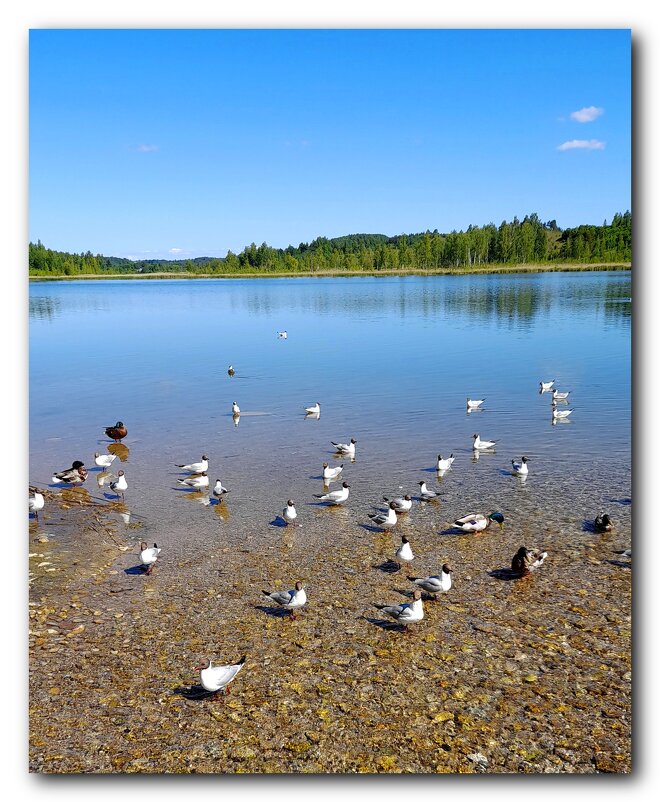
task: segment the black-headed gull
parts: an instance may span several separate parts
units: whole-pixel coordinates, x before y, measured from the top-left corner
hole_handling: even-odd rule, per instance
[[[490,526],[493,522],[497,522],[502,529],[504,522],[504,517],[502,513],[498,512],[493,512],[487,516],[481,513],[469,514],[455,520],[453,525],[467,532],[479,532],[484,530]]]
[[[571,409],[561,409],[561,410],[557,408],[557,403],[553,398],[552,405],[552,413],[553,419],[565,419],[575,410]]]
[[[153,547],[147,547],[147,543],[143,541],[140,545],[140,559],[143,566],[145,566],[146,571],[145,572],[147,575],[151,573],[154,566],[162,549],[158,547],[156,543],[154,543]]]
[[[451,468],[455,459],[452,452],[449,457],[445,459],[440,453],[437,459],[436,470],[439,472],[447,471]]]
[[[319,415],[321,410],[320,403],[316,402],[317,403],[312,406],[305,408],[305,413],[311,415]]]
[[[334,505],[342,505],[348,498],[350,485],[344,481],[341,489],[324,494],[314,494],[314,497],[324,502]]]
[[[412,507],[412,498],[408,493],[402,497],[390,498],[383,495],[383,500],[387,502],[392,506],[393,505],[397,513],[404,513],[409,511]]]
[[[423,501],[430,501],[434,499],[439,497],[439,492],[432,490],[428,488],[425,481],[419,481],[420,491],[420,499]]]
[[[203,659],[194,669],[200,671],[200,681],[203,688],[208,691],[216,694],[223,689],[225,694],[229,693],[228,685],[236,676],[243,667],[246,660],[245,654],[236,664],[231,665],[214,666],[211,660],[207,659]]]
[[[347,455],[353,458],[355,456],[356,448],[356,440],[353,437],[348,444],[331,441],[331,443],[335,448],[337,452]]]
[[[557,391],[559,390],[553,389],[552,394],[553,401],[554,400],[567,400],[569,395],[570,391],[562,392]]]
[[[540,391],[541,393],[549,391],[551,389],[555,382],[555,380],[553,380],[546,382],[540,381]]]
[[[201,474],[192,476],[176,480],[180,485],[192,488],[196,490],[201,490],[209,487],[209,479],[206,472],[202,472]]]
[[[119,470],[116,479],[111,480],[109,483],[109,487],[118,497],[120,494],[123,500],[125,490],[129,487],[123,470]]]
[[[341,473],[343,469],[343,464],[336,467],[329,467],[328,463],[323,462],[323,471],[322,475],[324,480],[329,480],[336,479]]]
[[[481,439],[479,434],[473,434],[473,449],[478,450],[483,450],[493,448],[498,441],[494,441],[482,440]]]
[[[547,552],[539,550],[531,550],[521,546],[512,559],[511,565],[512,571],[520,576],[527,576],[532,571],[541,566],[547,556]]]
[[[44,508],[45,502],[44,496],[35,487],[30,487],[28,501],[30,513],[34,513],[36,518],[38,519],[40,510]]]
[[[262,590],[262,593],[281,607],[290,611],[292,616],[295,617],[295,611],[303,607],[307,601],[307,596],[301,581],[295,582],[295,588],[287,591],[272,591]]]
[[[397,524],[397,511],[394,502],[389,503],[388,511],[384,513],[371,514],[368,516],[375,525],[383,529],[391,529]]]
[[[419,622],[424,618],[424,614],[421,590],[415,590],[413,594],[413,601],[396,605],[384,605],[376,604],[375,607],[395,620],[398,624],[403,625],[405,629],[410,624]]]
[[[176,467],[187,471],[191,473],[201,473],[208,470],[209,464],[207,455],[202,455],[201,461],[189,464],[176,464]]]
[[[511,462],[512,468],[512,472],[517,475],[525,476],[529,473],[527,464],[528,460],[527,456],[523,456],[520,462],[518,462],[512,459]]]
[[[105,454],[101,455],[98,451],[94,454],[94,458],[96,466],[104,469],[109,468],[117,457],[117,454]]]
[[[232,415],[240,415],[241,410],[236,401],[232,401]]]
[[[451,574],[452,570],[446,562],[442,567],[440,575],[431,575],[423,578],[409,577],[410,580],[436,598],[436,594],[450,591],[452,584]]]
[[[297,517],[297,512],[293,501],[289,499],[287,502],[286,506],[283,510],[282,515],[283,519],[288,523],[292,523]]]
[[[217,479],[212,492],[214,497],[220,501],[221,501],[223,495],[230,491],[225,487],[223,486],[221,480]]]
[[[485,398],[480,400],[467,398],[467,410],[477,409],[481,407],[485,400]]]
[[[401,540],[401,544],[395,553],[395,558],[400,564],[401,562],[410,563],[415,559],[409,540],[406,536],[402,536]]]

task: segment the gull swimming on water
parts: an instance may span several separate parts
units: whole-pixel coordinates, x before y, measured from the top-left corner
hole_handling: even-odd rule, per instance
[[[479,434],[473,434],[473,449],[478,450],[482,450],[489,449],[495,446],[497,441],[493,441],[481,440]]]
[[[341,489],[324,494],[314,494],[314,497],[324,502],[327,502],[332,505],[341,505],[348,499],[350,486],[344,481]]]
[[[209,465],[207,456],[203,454],[201,461],[185,465],[183,464],[176,464],[176,468],[177,467],[190,472],[191,473],[201,473],[208,470]]]
[[[230,665],[214,666],[209,659],[203,659],[199,665],[195,666],[195,670],[200,671],[200,682],[204,689],[210,692],[217,694],[220,690],[224,690],[225,695],[229,693],[229,684],[236,676],[245,664],[246,656],[244,655],[236,664]]]
[[[356,449],[356,440],[352,437],[349,444],[342,443],[338,443],[331,440],[331,443],[339,453],[350,456],[352,459],[355,455]]]
[[[517,462],[513,459],[511,460],[512,470],[514,474],[522,476],[526,476],[528,473],[528,467],[527,465],[528,459],[526,456],[522,456],[521,462]]]
[[[561,410],[557,408],[557,403],[553,398],[552,405],[552,413],[553,419],[565,419],[575,410],[571,409],[563,409]]]
[[[209,488],[209,479],[206,472],[202,472],[201,474],[188,477],[181,479],[177,479],[177,481],[180,485],[189,487],[198,490]]]
[[[452,571],[448,564],[446,563],[442,565],[441,574],[437,575],[433,575],[421,578],[413,577],[408,578],[431,595],[432,593],[435,600],[437,593],[447,592],[451,589],[452,583],[451,575]]]
[[[503,529],[504,519],[503,514],[498,512],[492,512],[489,516],[479,513],[466,515],[454,521],[455,526],[467,532],[479,532],[484,530],[490,526],[494,520]]]
[[[421,590],[416,589],[413,594],[413,601],[396,605],[386,605],[376,604],[375,607],[391,617],[399,624],[403,625],[405,630],[409,624],[420,622],[424,617],[422,594]]]
[[[412,507],[412,498],[408,493],[404,496],[391,499],[387,497],[383,496],[383,500],[390,503],[390,506],[394,505],[394,508],[397,513],[404,513],[409,511]]]
[[[222,497],[225,493],[229,492],[229,490],[223,486],[220,479],[217,479],[214,487],[212,492],[215,498],[221,501]]]
[[[103,468],[109,468],[118,455],[114,454],[105,454],[101,455],[98,451],[94,454],[95,462],[96,466]]]
[[[297,517],[297,513],[294,504],[293,500],[288,500],[285,508],[283,509],[282,516],[287,523],[292,523]]]
[[[478,400],[467,398],[467,410],[478,409],[484,402],[486,398]]]
[[[444,459],[441,454],[438,455],[436,468],[438,472],[446,471],[450,469],[455,459],[452,452],[448,458]]]
[[[123,470],[119,470],[116,479],[109,482],[109,487],[118,497],[120,494],[123,500],[124,492],[128,487],[127,481]]]
[[[341,473],[343,469],[343,463],[339,466],[330,468],[327,462],[323,462],[323,479],[326,480],[336,479]]]
[[[316,401],[316,404],[310,407],[306,408],[305,409],[305,413],[308,414],[312,415],[316,415],[320,414],[321,409],[320,407],[320,403]]]
[[[146,542],[142,542],[140,545],[140,559],[146,570],[145,572],[147,575],[151,574],[153,568],[162,549],[158,547],[156,543],[149,549]]]
[[[432,490],[428,488],[425,481],[419,481],[420,491],[420,496],[421,500],[425,501],[429,501],[439,497],[439,492]]]
[[[555,383],[555,379],[551,381],[547,382],[540,381],[540,391],[541,393],[549,391]]]
[[[570,391],[562,392],[560,392],[555,389],[552,392],[552,396],[553,400],[567,400],[569,395]]]
[[[383,513],[371,514],[368,516],[375,525],[383,529],[391,529],[397,524],[397,511],[394,502],[390,502],[387,513]]]
[[[44,508],[45,502],[44,496],[34,487],[30,487],[28,500],[29,508],[29,512],[34,512],[36,518],[38,519],[40,510]]]
[[[523,546],[521,546],[517,553],[513,556],[511,565],[512,571],[521,576],[527,576],[532,571],[541,566],[547,556],[547,552],[539,550],[530,550]]]
[[[297,581],[294,589],[286,591],[272,591],[262,590],[263,594],[280,606],[290,611],[293,619],[295,616],[295,611],[303,607],[307,601],[307,597],[302,582]]]

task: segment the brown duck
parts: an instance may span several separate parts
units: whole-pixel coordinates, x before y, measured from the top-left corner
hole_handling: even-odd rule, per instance
[[[104,431],[106,436],[116,441],[120,441],[127,436],[127,430],[123,422],[119,421],[114,425],[110,427],[106,427]]]
[[[71,468],[53,474],[52,483],[81,484],[87,479],[88,472],[82,461],[77,460],[72,463]]]

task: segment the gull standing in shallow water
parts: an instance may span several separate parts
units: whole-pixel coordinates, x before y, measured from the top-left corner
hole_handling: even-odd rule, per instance
[[[451,575],[452,571],[448,564],[444,563],[440,575],[433,575],[421,578],[413,577],[408,578],[430,594],[433,594],[432,598],[435,600],[438,593],[447,592],[451,589],[452,583]]]
[[[512,468],[512,472],[516,475],[523,476],[527,476],[528,472],[528,465],[527,467],[528,458],[525,456],[523,456],[520,463],[512,459],[511,462]]]
[[[222,501],[222,496],[226,493],[230,491],[223,486],[220,479],[217,479],[214,487],[212,492],[214,497],[220,502]]]
[[[329,467],[328,463],[324,462],[323,467],[322,475],[324,480],[329,480],[336,479],[341,473],[343,469],[343,463],[339,466],[333,468]]]
[[[321,501],[326,502],[332,505],[341,505],[348,499],[350,486],[344,481],[341,489],[324,494],[314,494],[314,497]]]
[[[489,516],[479,513],[466,515],[454,521],[454,525],[466,532],[479,532],[488,528],[494,521],[498,523],[501,529],[503,528],[504,520],[503,514],[499,512],[492,512]]]
[[[286,506],[283,510],[282,515],[283,519],[288,523],[286,524],[292,523],[297,517],[297,512],[295,508],[293,500],[288,500]]]
[[[245,664],[246,656],[244,655],[237,663],[232,665],[214,666],[209,659],[203,659],[199,665],[195,666],[195,670],[200,671],[200,682],[204,689],[210,692],[217,694],[220,690],[224,690],[225,695],[229,693],[228,685],[236,676]]]
[[[391,499],[387,497],[383,496],[383,500],[389,503],[391,508],[393,506],[397,513],[404,513],[409,511],[412,507],[412,498],[408,493],[404,496]]]
[[[240,415],[241,411],[240,408],[236,402],[237,401],[233,401],[232,404],[232,415]]]
[[[209,479],[205,471],[200,474],[188,477],[184,479],[177,479],[178,484],[198,490],[209,488]]]
[[[140,559],[142,564],[145,568],[145,572],[147,575],[151,574],[153,568],[162,549],[158,547],[156,543],[149,549],[146,542],[142,542],[140,545]]]
[[[371,514],[368,516],[375,525],[382,529],[391,529],[397,524],[397,512],[394,502],[390,502],[387,513],[383,513]]]
[[[109,487],[117,496],[121,496],[123,500],[124,497],[124,492],[128,487],[127,481],[123,470],[119,470],[116,479],[109,482]]]
[[[401,540],[401,544],[395,553],[395,558],[401,566],[401,562],[409,563],[414,560],[414,555],[408,539],[406,536],[402,536]]]
[[[200,462],[197,462],[185,465],[183,464],[176,464],[176,467],[180,468],[187,471],[191,473],[201,473],[208,470],[209,465],[207,456],[203,455]]]
[[[416,623],[422,620],[424,617],[422,594],[421,590],[415,590],[413,594],[413,601],[396,605],[387,605],[375,604],[375,607],[391,617],[407,631],[407,626],[412,623]]]
[[[434,499],[439,497],[439,492],[432,490],[428,488],[425,481],[419,481],[420,491],[420,499],[423,501],[430,501]]]
[[[443,472],[449,470],[452,466],[455,459],[452,452],[448,458],[444,459],[441,454],[438,455],[436,469],[439,472]]]
[[[479,433],[473,435],[473,449],[478,450],[483,450],[493,448],[498,441],[493,441],[481,440]]]
[[[39,511],[44,508],[45,502],[44,496],[34,487],[29,487],[29,494],[28,502],[29,506],[29,512],[34,513],[36,518],[39,519]]]
[[[116,459],[117,455],[115,454],[105,454],[101,455],[99,452],[94,453],[95,465],[104,469],[111,467],[112,463]]]
[[[286,591],[272,591],[262,590],[262,593],[281,607],[290,611],[292,618],[295,618],[295,611],[303,607],[307,601],[307,597],[302,582],[297,581],[294,589]]]

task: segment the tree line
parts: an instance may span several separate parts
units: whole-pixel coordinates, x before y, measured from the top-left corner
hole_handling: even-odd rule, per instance
[[[236,255],[230,250],[224,258],[203,257],[184,260],[132,260],[86,253],[74,254],[47,249],[40,241],[29,244],[29,274],[33,276],[62,276],[168,272],[201,274],[357,272],[436,270],[445,268],[468,269],[499,265],[550,265],[554,263],[624,263],[632,261],[632,230],[631,213],[615,214],[611,222],[604,221],[602,226],[584,225],[561,230],[554,220],[543,222],[534,214],[495,226],[491,224],[443,234],[436,230],[390,237],[379,234],[355,234],[331,239],[319,237],[311,242],[280,249],[253,243]]]

